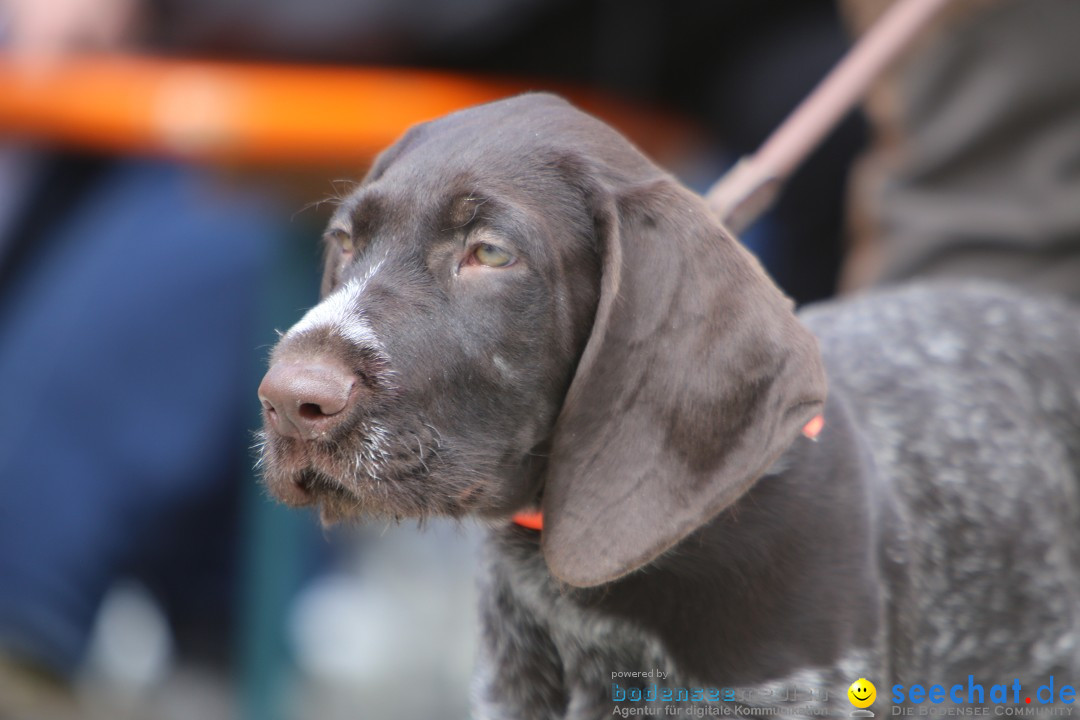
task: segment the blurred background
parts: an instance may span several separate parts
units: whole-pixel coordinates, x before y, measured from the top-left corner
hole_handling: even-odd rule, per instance
[[[493,0],[0,0],[0,718],[65,718],[247,720],[466,717],[476,632],[473,569],[480,529],[464,523],[321,530],[314,516],[274,506],[258,485],[249,448],[260,411],[255,392],[275,337],[317,300],[322,201],[348,190],[377,153],[410,125],[468,105],[535,89],[560,92],[616,126],[690,186],[702,192],[740,156],[753,151],[889,2],[878,0]],[[933,274],[982,274],[1080,297],[1080,73],[1078,4],[1070,0],[959,0],[903,64],[876,85],[865,115],[846,120],[790,182],[779,203],[742,237],[784,289],[801,304],[877,283]]]

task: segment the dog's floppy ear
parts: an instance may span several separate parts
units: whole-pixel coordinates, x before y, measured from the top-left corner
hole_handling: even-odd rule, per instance
[[[543,552],[554,577],[573,586],[592,586],[611,581],[648,563],[736,501],[760,477],[823,406],[827,386],[816,341],[794,316],[791,303],[765,274],[758,262],[731,237],[698,197],[670,179],[661,179],[602,197],[596,215],[603,257],[600,299],[594,325],[556,425],[542,503],[544,515]]]

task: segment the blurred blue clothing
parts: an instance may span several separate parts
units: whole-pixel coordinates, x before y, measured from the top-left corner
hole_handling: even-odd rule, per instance
[[[107,162],[79,196],[46,222],[47,232],[34,239],[0,292],[0,648],[66,674],[81,660],[99,601],[115,577],[171,550],[172,543],[202,546],[225,530],[199,511],[234,491],[247,461],[245,429],[252,416],[259,286],[283,225],[266,198],[225,186],[218,178],[193,168],[148,161]]]

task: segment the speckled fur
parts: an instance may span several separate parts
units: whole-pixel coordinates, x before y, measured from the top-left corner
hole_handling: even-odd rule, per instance
[[[888,714],[891,684],[965,683],[970,674],[986,687],[1019,679],[1029,689],[1054,676],[1064,683],[1080,676],[1080,308],[1053,300],[1027,297],[1001,287],[969,283],[960,285],[917,285],[811,307],[801,317],[820,339],[831,382],[830,418],[836,418],[836,401],[846,406],[852,425],[829,421],[822,441],[844,451],[869,453],[856,481],[878,500],[876,518],[861,542],[876,549],[878,563],[862,569],[880,588],[881,627],[852,643],[829,664],[805,666],[767,681],[736,685],[738,701],[723,704],[734,713],[763,709],[809,715],[849,716],[846,688],[859,676],[878,684],[877,714]],[[724,677],[710,677],[681,666],[671,648],[641,623],[594,611],[598,596],[554,583],[525,533],[500,529],[492,532],[483,586],[486,633],[476,690],[479,718],[597,718],[611,716],[611,671],[661,668],[670,687],[727,687]],[[864,509],[858,501],[828,492],[840,479],[829,473],[810,473],[821,496],[841,506],[853,523]],[[795,448],[761,484],[799,474],[801,449]],[[686,542],[659,562],[670,562],[687,551]],[[842,555],[856,550],[843,545],[822,551]],[[746,664],[754,665],[753,647],[745,647]],[[759,531],[751,526],[742,529],[751,539]],[[823,525],[838,520],[823,513]],[[687,713],[694,703],[677,704]],[[715,523],[731,520],[725,512]]]
[[[986,681],[1080,676],[1080,307],[1023,296],[997,287],[971,283],[957,287],[921,285],[814,308],[803,314],[803,319],[820,338],[834,392],[847,396],[877,468],[871,480],[892,490],[904,532],[889,556],[892,634],[889,658],[898,683],[975,676]]]

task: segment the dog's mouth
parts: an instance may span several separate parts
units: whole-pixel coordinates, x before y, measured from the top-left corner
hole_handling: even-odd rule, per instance
[[[257,451],[259,455],[256,464],[262,477],[263,484],[275,499],[289,506],[300,507],[312,505],[325,497],[344,498],[354,495],[347,483],[338,478],[332,463],[320,458],[307,447],[288,438],[271,437],[268,431],[258,433]]]
[[[473,511],[487,501],[482,475],[458,468],[459,463],[450,462],[436,435],[413,432],[389,434],[377,430],[373,434],[361,429],[334,442],[302,441],[280,435],[268,427],[257,435],[258,465],[265,487],[277,500],[294,507],[317,506],[324,524],[372,517],[392,519],[421,518],[438,515],[460,517]]]
[[[392,515],[400,519],[401,513],[396,509],[391,490],[399,481],[384,482],[381,477],[351,474],[342,477],[314,464],[286,466],[280,460],[263,464],[262,475],[264,484],[274,498],[288,506],[317,508],[322,524],[329,526],[344,521],[360,520],[365,517]]]
[[[363,513],[364,503],[363,498],[354,493],[344,484],[314,468],[308,467],[298,472],[293,481],[295,488],[304,494],[308,500],[308,505],[317,505],[321,522],[325,525],[331,525],[346,519],[357,517]]]
[[[268,428],[259,433],[257,446],[259,453],[257,464],[261,472],[264,484],[274,498],[287,505],[297,507],[318,506],[324,522],[331,522],[377,510],[376,492],[388,470],[383,466],[386,459],[371,452],[367,442],[360,442],[358,451],[347,452],[341,443],[302,441],[279,435]]]

